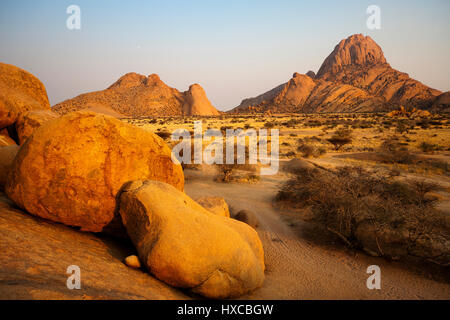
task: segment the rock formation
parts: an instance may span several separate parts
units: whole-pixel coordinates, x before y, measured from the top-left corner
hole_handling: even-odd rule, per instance
[[[162,181],[172,184],[179,190],[183,190],[184,178],[181,166],[172,162],[170,148],[157,136],[145,130],[122,122],[112,117],[85,111],[71,113],[49,122],[37,129],[22,147],[16,157],[5,189],[7,194],[18,206],[35,215],[68,225],[81,227],[82,230],[98,232],[114,227],[115,198],[118,191],[125,182],[138,179],[149,179]]]
[[[20,139],[16,130],[17,123],[27,112],[35,112],[50,113],[50,107],[46,91],[44,85],[35,77],[26,71],[11,65],[0,63],[0,145],[6,145],[23,143],[27,137],[31,134],[34,128],[39,125],[33,120],[31,126],[27,125],[26,132]],[[41,119],[39,126],[43,121]],[[34,116],[34,120],[38,119]]]
[[[96,108],[108,109],[123,115],[133,117],[158,116],[206,115],[216,115],[220,113],[212,105],[208,99],[205,92],[201,86],[197,84],[192,85],[187,92],[181,92],[174,88],[167,86],[156,74],[152,74],[147,77],[136,73],[129,73],[123,76],[108,88],[104,90],[100,91],[83,94],[55,105],[53,109],[56,113],[64,114],[71,111],[75,111],[83,109]]]
[[[287,83],[277,87],[257,97],[243,100],[241,104],[232,111],[237,112],[269,112],[339,112],[343,111],[352,112],[375,110],[374,109],[383,102],[381,98],[374,97],[365,91],[350,85],[335,83],[328,81],[313,79],[311,77],[297,73]]]
[[[46,91],[44,86],[38,79],[28,72],[14,66],[2,63],[0,63],[0,129],[13,125],[17,120],[20,114],[30,110],[49,110],[50,107]]]
[[[124,187],[120,197],[120,215],[129,235],[139,254],[139,258],[151,273],[164,282],[176,287],[189,288],[194,292],[209,298],[227,298],[239,296],[261,286],[264,279],[264,255],[261,242],[256,232],[246,225],[233,219],[216,215],[205,209],[190,198],[170,185],[155,181],[135,181]]]
[[[348,66],[368,66],[372,65],[385,64],[386,60],[380,46],[368,36],[365,37],[361,34],[355,34],[346,39],[342,40],[335,48],[331,54],[326,58],[318,72],[317,77],[327,80],[333,76],[341,74],[344,69]]]
[[[388,113],[387,116],[392,117],[398,117],[419,118],[427,118],[432,117],[432,115],[429,111],[416,109],[417,108],[410,108],[406,109],[404,106],[400,106],[400,108],[396,110],[394,110]]]
[[[311,71],[304,75],[295,74],[291,80],[255,98],[246,99],[231,112],[265,112],[269,109],[273,112],[357,112],[388,111],[400,105],[419,108],[429,108],[441,92],[430,88],[411,78],[405,73],[400,72],[394,69],[387,63],[382,50],[370,37],[358,34],[341,41],[323,63],[317,74]]]

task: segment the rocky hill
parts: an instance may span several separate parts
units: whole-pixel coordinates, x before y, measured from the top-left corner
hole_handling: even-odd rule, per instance
[[[181,92],[174,88],[170,87],[160,80],[159,76],[155,74],[149,75],[148,77],[135,73],[129,73],[123,76],[108,88],[104,90],[100,91],[83,94],[55,105],[52,109],[61,114],[76,110],[98,108],[109,109],[113,112],[127,116],[135,117],[150,116],[170,116],[193,115],[217,115],[221,113],[210,103],[205,92],[201,86],[197,84],[190,86],[189,90],[185,92]]]
[[[231,111],[236,112],[263,112],[267,111],[276,112],[363,112],[391,110],[401,105],[422,108],[429,108],[441,93],[440,91],[430,88],[411,78],[405,73],[395,70],[388,64],[381,48],[375,41],[368,36],[357,34],[341,41],[323,63],[316,75],[312,70],[305,75],[295,74],[291,80],[257,97],[243,100],[239,106]]]

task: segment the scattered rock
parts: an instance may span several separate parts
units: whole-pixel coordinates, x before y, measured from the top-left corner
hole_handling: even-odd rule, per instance
[[[414,118],[429,118],[433,116],[429,111],[425,110],[415,110],[411,113],[411,117]]]
[[[419,118],[427,118],[432,117],[432,115],[429,111],[416,109],[417,108],[410,108],[407,110],[404,106],[400,106],[400,108],[392,111],[387,114],[388,117],[398,117]]]
[[[206,197],[201,197],[195,200],[195,201],[206,209],[214,214],[221,216],[228,217],[230,217],[230,214],[228,205],[223,197],[208,197],[204,196]]]
[[[34,76],[28,72],[12,65],[0,63],[0,130],[15,123],[20,115],[30,110],[35,110],[50,109],[50,107],[46,91],[44,85]]]
[[[113,221],[116,203],[116,194],[125,182],[143,178],[163,181],[171,184],[181,191],[184,186],[184,178],[181,166],[172,162],[170,148],[157,136],[147,131],[120,121],[112,117],[95,113],[82,111],[71,113],[49,122],[36,130],[19,151],[12,167],[11,173],[5,189],[7,194],[18,206],[35,215],[68,225],[81,227],[82,230],[95,232],[106,231],[114,233],[120,219],[119,217]],[[113,230],[109,231],[110,226]]]
[[[46,122],[53,119],[57,119],[58,115],[50,110],[33,110],[20,115],[16,123],[16,129],[18,137],[20,144],[23,144],[28,137],[32,134],[35,129],[41,126]]]
[[[127,266],[138,269],[141,268],[141,264],[139,259],[136,255],[132,255],[127,257],[126,257],[124,261]]]
[[[141,260],[148,270],[159,279],[175,287],[188,288],[197,293],[209,298],[226,298],[237,297],[262,285],[264,278],[264,255],[261,242],[255,230],[242,223],[232,219],[215,215],[172,186],[158,181],[134,181],[123,188],[120,198],[120,214],[129,236],[135,245]]]
[[[7,180],[8,175],[11,169],[12,164],[17,153],[20,147],[14,144],[15,145],[13,145],[0,147],[0,190],[3,190]]]
[[[257,217],[255,213],[249,210],[242,210],[238,212],[233,218],[237,220],[245,223],[255,229],[259,226],[259,222]]]

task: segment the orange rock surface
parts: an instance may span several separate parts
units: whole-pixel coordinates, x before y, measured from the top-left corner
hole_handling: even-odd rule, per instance
[[[19,149],[19,146],[15,144],[12,145],[0,147],[0,190],[3,190],[7,180],[11,167]]]
[[[8,64],[0,63],[0,130],[15,123],[21,113],[31,110],[49,110],[50,106],[45,88],[41,81],[28,72],[17,67]]]
[[[261,242],[256,231],[247,225],[236,220],[211,213],[182,192],[167,184],[155,181],[135,181],[126,186],[120,196],[120,215],[129,235],[139,254],[139,258],[151,273],[164,282],[176,287],[188,288],[197,293],[209,298],[226,298],[237,297],[261,286],[264,279],[264,254]]]
[[[20,144],[23,144],[26,140],[33,132],[37,128],[41,126],[48,121],[57,118],[58,114],[55,113],[50,110],[33,110],[20,115],[15,125],[18,137]]]
[[[150,116],[169,116],[192,115],[216,115],[220,113],[212,105],[208,99],[205,92],[201,86],[197,84],[191,86],[188,91],[182,92],[170,87],[160,80],[159,76],[155,74],[149,75],[148,77],[135,73],[129,73],[123,76],[107,89],[100,91],[83,94],[72,99],[67,100],[54,106],[53,111],[63,114],[68,112],[100,106],[106,109],[110,109],[123,115],[135,117]]]
[[[0,194],[0,298],[5,299],[35,299],[42,300],[77,299],[81,300],[104,299],[190,299],[187,295],[167,285],[145,272],[128,267],[123,262],[124,258],[136,251],[131,244],[104,237],[100,238],[96,235],[78,231],[66,226],[37,218],[18,210],[4,195]],[[81,290],[69,290],[66,285],[70,274],[66,269],[73,264],[80,268],[81,282]]]
[[[184,177],[181,166],[172,162],[170,149],[161,138],[149,132],[108,116],[85,111],[71,113],[50,121],[40,128],[36,129],[34,133],[21,148],[16,158],[5,190],[9,198],[22,208],[32,214],[68,225],[81,227],[82,230],[100,232],[113,221],[116,203],[116,194],[125,182],[138,179],[149,179],[163,181],[171,184],[179,190],[184,190]]]

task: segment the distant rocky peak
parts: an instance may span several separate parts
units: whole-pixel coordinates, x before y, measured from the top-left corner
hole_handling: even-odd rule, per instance
[[[318,72],[316,78],[325,78],[330,75],[340,72],[346,65],[359,66],[381,64],[387,63],[381,48],[373,39],[368,36],[365,36],[361,34],[355,34],[343,40],[337,45],[333,51],[325,60]]]

